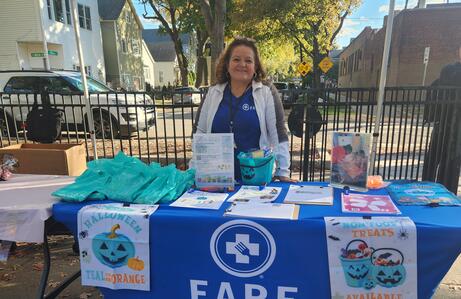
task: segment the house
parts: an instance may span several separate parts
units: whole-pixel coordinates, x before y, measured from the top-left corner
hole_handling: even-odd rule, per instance
[[[130,91],[145,90],[144,77],[144,66],[142,58],[142,33],[143,27],[139,18],[136,13],[132,0],[98,0],[99,9],[101,20],[101,26],[104,54],[105,65],[107,76],[107,81],[110,86],[115,89],[122,89]]]
[[[159,87],[171,85],[177,85],[180,81],[180,72],[173,42],[168,34],[160,32],[158,29],[147,29],[143,31],[143,37],[156,63],[155,78],[155,87]],[[195,71],[196,56],[195,39],[193,39],[191,34],[181,34],[180,38],[183,45],[184,52],[189,62],[189,71]]]
[[[410,9],[406,9],[397,13],[394,19],[392,39],[388,66],[387,86],[422,86],[425,67],[423,63],[425,49],[430,48],[424,85],[429,85],[438,78],[441,70],[446,65],[458,61],[458,53],[461,46],[461,3],[451,3],[447,4],[436,4]],[[386,18],[382,29],[365,28],[340,54],[339,80],[339,87],[378,87],[379,81],[386,26]]]
[[[44,69],[44,39],[48,50],[49,61],[51,69],[78,69],[79,62],[71,13],[70,0],[18,0],[16,1],[2,1],[0,12],[0,39],[1,43],[0,50],[0,70],[22,69],[29,70]],[[78,0],[78,15],[83,53],[87,73],[92,77],[105,82],[105,69],[98,6],[96,2],[91,0]]]
[[[146,89],[147,90],[153,89],[155,86],[155,61],[150,52],[147,45],[143,39],[142,41],[142,58],[144,70],[144,77]]]

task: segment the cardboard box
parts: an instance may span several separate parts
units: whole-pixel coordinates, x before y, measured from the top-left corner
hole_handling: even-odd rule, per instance
[[[3,154],[9,154],[14,156],[18,161],[19,165],[13,173],[30,174],[43,174],[60,175],[79,176],[86,168],[86,153],[84,144],[80,143],[78,144],[18,144],[0,148],[0,158],[3,159]]]

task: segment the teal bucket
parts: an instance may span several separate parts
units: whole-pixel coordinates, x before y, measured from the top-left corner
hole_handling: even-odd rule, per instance
[[[241,171],[242,183],[246,185],[265,185],[271,182],[272,178],[273,169],[275,158],[273,154],[269,156],[261,158],[255,158],[249,157],[244,153],[240,153],[238,156]]]
[[[362,287],[363,283],[371,273],[372,268],[372,264],[370,258],[356,259],[351,259],[345,258],[341,256],[340,258],[347,285],[351,287]]]

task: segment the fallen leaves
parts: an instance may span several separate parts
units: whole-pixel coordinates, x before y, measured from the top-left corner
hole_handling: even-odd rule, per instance
[[[32,265],[32,269],[36,271],[42,271],[44,268],[44,264],[42,263],[35,263]]]
[[[81,299],[87,299],[92,296],[92,294],[87,292],[83,292],[85,293],[81,293],[79,297]]]

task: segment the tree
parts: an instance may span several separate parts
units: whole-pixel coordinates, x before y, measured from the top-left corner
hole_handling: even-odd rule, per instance
[[[237,2],[241,9],[235,10],[239,13],[234,20],[241,25],[237,26],[244,34],[253,36],[258,39],[268,40],[272,39],[285,40],[289,40],[296,45],[299,50],[305,53],[312,63],[313,69],[313,87],[320,87],[320,78],[321,72],[318,66],[319,62],[324,58],[333,47],[335,39],[342,27],[345,19],[350,13],[361,1],[359,0],[301,0],[297,1],[275,0],[241,0]],[[246,7],[258,7],[257,10],[242,9]]]
[[[226,6],[226,0],[215,0],[210,2],[209,0],[197,0],[199,1],[207,32],[210,37],[211,43],[211,72],[212,84],[215,80],[215,74],[216,62],[224,48],[224,33],[227,7]]]
[[[173,42],[178,61],[181,78],[181,83],[184,87],[188,85],[188,70],[189,62],[185,54],[182,42],[179,35],[184,32],[190,32],[190,27],[186,26],[191,24],[187,20],[187,16],[190,11],[193,4],[192,1],[186,0],[140,0],[145,9],[143,16],[146,19],[151,19],[159,21],[161,25],[160,29],[169,35]],[[153,15],[149,15],[147,11],[147,6],[151,7],[154,13]]]

